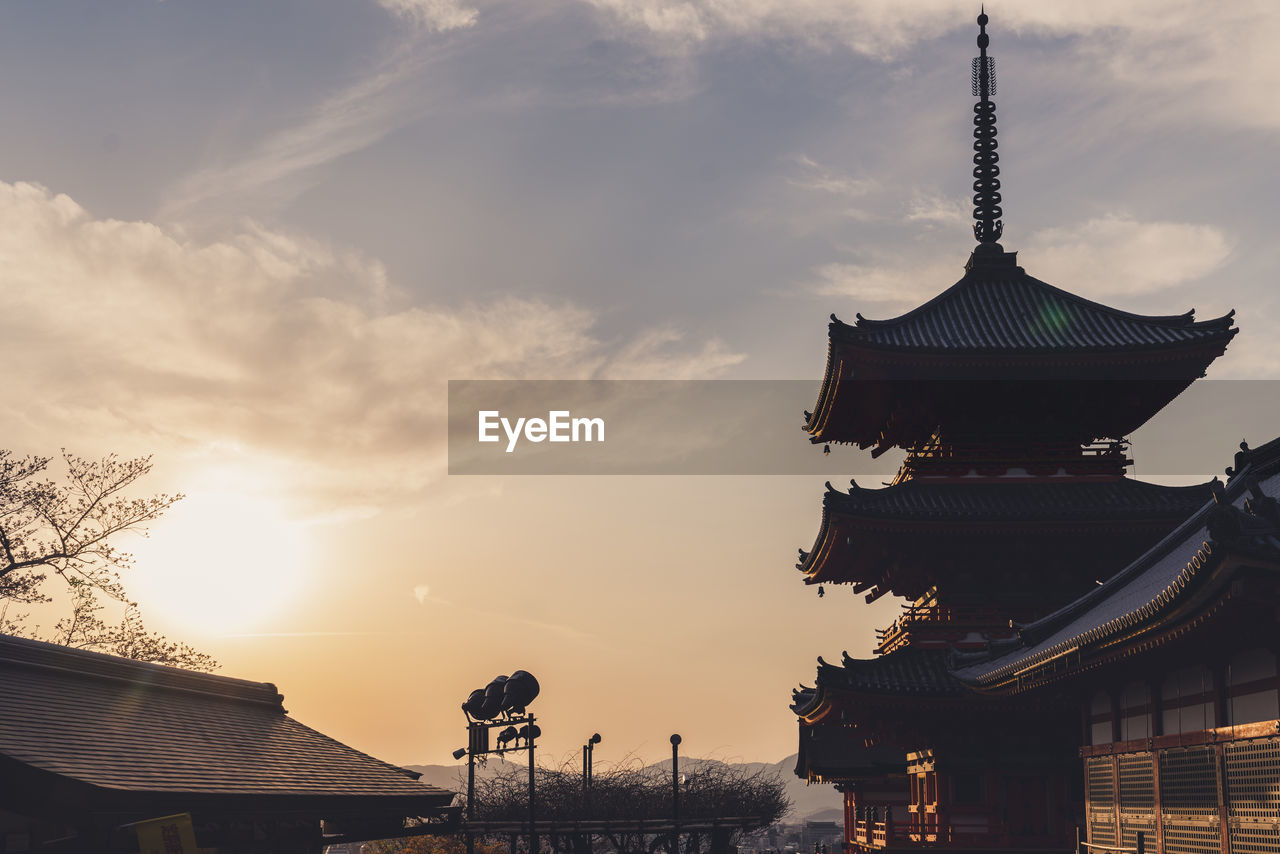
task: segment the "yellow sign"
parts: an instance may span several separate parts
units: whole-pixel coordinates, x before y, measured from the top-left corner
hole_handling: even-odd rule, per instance
[[[136,822],[135,827],[139,845],[139,854],[196,854],[197,848],[190,814],[185,813],[176,815]]]

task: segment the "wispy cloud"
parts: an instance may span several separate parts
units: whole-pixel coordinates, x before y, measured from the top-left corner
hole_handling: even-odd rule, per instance
[[[971,221],[972,208],[965,198],[947,197],[934,193],[917,193],[911,200],[905,220],[911,223],[921,223],[932,226],[942,226],[949,227],[960,226],[963,234],[963,226]]]
[[[1112,304],[1117,296],[1135,296],[1168,289],[1206,276],[1221,268],[1231,255],[1231,243],[1220,229],[1213,226],[1172,222],[1145,222],[1120,214],[1110,214],[1070,226],[1042,230],[1030,235],[1020,247],[1020,260],[1033,275],[1061,287]],[[899,252],[850,263],[833,262],[817,267],[807,290],[814,294],[850,297],[889,309],[908,308],[930,298],[956,282],[963,273],[953,252],[948,251],[944,257],[936,252],[906,260]],[[923,218],[949,221],[958,218],[960,212],[944,202]]]
[[[879,188],[879,182],[872,178],[852,176],[823,166],[807,156],[800,155],[793,158],[800,170],[800,175],[789,179],[790,184],[799,188],[817,191],[827,194],[848,198],[862,197]]]
[[[472,27],[477,22],[478,10],[464,5],[456,0],[377,0],[379,5],[415,25],[436,32],[441,32]]]
[[[1025,35],[1076,40],[1070,47],[1078,63],[1072,74],[1086,76],[1079,86],[1117,77],[1144,92],[1143,111],[1149,118],[1156,111],[1170,119],[1209,115],[1236,125],[1280,127],[1280,103],[1272,96],[1280,81],[1280,55],[1273,49],[1280,37],[1280,11],[1270,3],[1220,4],[1208,15],[1204,4],[1195,0],[1136,0],[1123,4],[1097,0],[1063,3],[1052,0],[1029,0],[991,10],[997,39]],[[580,0],[594,8],[622,36],[653,43],[684,55],[738,41],[758,42],[772,40],[820,50],[843,49],[887,61],[903,59],[918,44],[942,37],[962,23],[972,25],[976,6],[964,0],[920,0],[907,4],[893,0],[739,0],[730,4],[716,0]]]
[[[502,622],[526,626],[545,632],[551,633],[573,641],[594,641],[594,636],[568,624],[542,621],[493,610],[482,609],[431,596],[426,585],[419,585],[414,588],[414,594],[420,603],[425,605],[429,603],[463,611],[488,621],[497,620]]]
[[[1104,300],[1107,296],[1143,294],[1170,288],[1207,276],[1222,266],[1231,254],[1231,242],[1220,228],[1208,225],[1173,222],[1143,222],[1121,214],[1108,214],[1073,226],[1045,229],[1028,236],[1023,253],[1025,258],[1033,259],[1037,276],[1088,296]]]
[[[236,162],[206,166],[183,179],[169,192],[160,212],[165,217],[181,216],[204,203],[222,197],[235,198],[257,194],[286,198],[306,187],[311,171],[336,159],[368,147],[395,130],[413,123],[429,112],[434,102],[430,91],[423,83],[425,69],[450,55],[446,46],[435,44],[427,51],[428,35],[424,31],[406,38],[380,60],[370,72],[330,95],[311,108],[298,113],[286,126],[270,134]]]

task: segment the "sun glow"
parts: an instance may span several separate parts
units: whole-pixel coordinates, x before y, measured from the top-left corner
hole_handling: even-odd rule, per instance
[[[191,493],[151,527],[150,538],[137,543],[121,544],[135,554],[136,565],[126,579],[127,590],[139,602],[148,623],[172,633],[224,634],[262,628],[266,621],[294,606],[303,593],[307,547],[306,524],[286,519],[278,505],[262,498],[218,491]]]

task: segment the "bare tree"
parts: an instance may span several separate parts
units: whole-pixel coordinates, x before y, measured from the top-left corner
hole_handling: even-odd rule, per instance
[[[0,632],[38,637],[40,631],[27,629],[28,615],[10,608],[53,602],[47,587],[60,580],[70,598],[71,614],[56,624],[51,635],[41,638],[70,646],[206,671],[218,666],[213,659],[180,642],[173,642],[144,628],[136,604],[127,598],[119,574],[133,564],[131,555],[118,549],[113,541],[119,534],[130,531],[144,533],[146,526],[184,496],[162,494],[139,498],[124,494],[152,469],[150,457],[123,460],[112,454],[100,460],[88,460],[62,451],[65,475],[57,481],[48,477],[50,457],[16,455],[0,448]],[[99,596],[125,604],[124,616],[118,625],[108,625],[98,614],[103,608]]]
[[[635,767],[618,766],[594,775],[590,790],[584,792],[581,774],[571,759],[558,769],[535,768],[536,811],[539,821],[562,822],[567,828],[580,821],[615,823],[620,826],[642,822],[660,822],[673,816],[671,771],[661,766]],[[719,818],[739,821],[732,833],[762,829],[780,820],[790,807],[781,778],[769,770],[750,771],[715,761],[690,759],[682,761],[683,779],[680,785],[680,821],[687,824],[708,823]],[[518,823],[528,819],[528,768],[513,764],[476,780],[476,818],[481,821]],[[661,834],[613,831],[603,834],[613,852],[647,852],[666,842]],[[682,845],[681,850],[693,854],[711,839],[692,835]]]

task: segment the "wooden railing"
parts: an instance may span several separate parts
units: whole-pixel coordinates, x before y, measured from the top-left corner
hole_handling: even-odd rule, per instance
[[[903,609],[903,613],[888,628],[876,630],[877,642],[877,653],[882,654],[889,652],[903,645],[912,630],[927,626],[942,626],[988,628],[1008,625],[1010,615],[994,608],[977,606],[970,607],[926,606],[907,605]]]
[[[1077,828],[1077,854],[1089,854],[1089,852],[1103,852],[1107,854],[1145,854],[1145,834],[1142,830],[1136,833],[1136,847],[1124,847],[1086,842],[1082,837],[1081,831]]]
[[[997,475],[1012,467],[1026,468],[1030,474],[1053,474],[1061,467],[1071,474],[1120,474],[1131,462],[1127,457],[1128,442],[1108,442],[1084,445],[1056,444],[1008,445],[965,443],[960,444],[931,442],[911,449],[896,479],[900,480],[912,476],[962,476],[975,468],[980,474]]]

